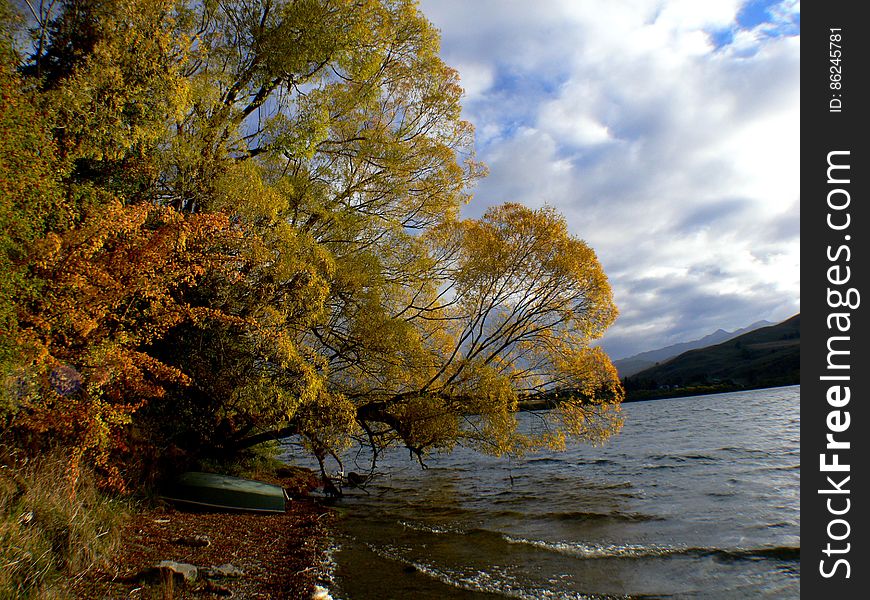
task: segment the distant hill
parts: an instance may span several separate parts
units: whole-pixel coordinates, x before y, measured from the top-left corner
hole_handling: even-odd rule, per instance
[[[686,352],[662,364],[642,371],[624,379],[627,401],[669,396],[690,395],[795,384],[799,382],[800,348],[800,314],[781,323],[755,330],[719,344]]]
[[[728,332],[720,329],[715,332],[697,340],[674,344],[663,348],[644,352],[625,358],[612,361],[622,378],[628,377],[646,369],[650,368],[690,350],[702,348],[722,343],[746,333],[774,324],[768,321],[758,321],[746,327],[733,332]]]

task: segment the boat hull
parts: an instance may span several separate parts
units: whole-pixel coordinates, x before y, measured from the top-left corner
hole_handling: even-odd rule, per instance
[[[273,513],[282,513],[286,511],[287,494],[282,487],[262,482],[219,474],[196,472],[187,472],[178,477],[165,491],[161,498],[174,503],[207,510]]]

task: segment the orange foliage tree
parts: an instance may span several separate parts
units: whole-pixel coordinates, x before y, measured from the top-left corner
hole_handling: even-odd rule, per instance
[[[20,113],[0,126],[25,154],[1,154],[0,175],[8,176],[0,266],[15,276],[0,291],[11,307],[0,314],[12,333],[0,347],[7,350],[5,417],[22,439],[64,439],[106,467],[110,451],[130,443],[131,419],[146,438],[202,455],[212,449],[227,454],[283,436],[301,436],[320,459],[357,439],[379,446],[402,444],[420,453],[464,443],[496,454],[564,444],[568,436],[599,441],[618,428],[621,388],[609,359],[592,345],[617,316],[607,279],[591,248],[572,235],[556,212],[504,205],[475,220],[459,219],[472,185],[486,171],[474,158],[473,127],[461,118],[459,76],[440,59],[438,33],[412,0],[225,0],[60,0],[31,6],[30,43],[24,50],[5,49],[9,77],[3,91]],[[518,433],[515,411],[522,400],[556,398],[561,402],[544,436]],[[18,232],[37,196],[46,208],[32,231]],[[15,175],[23,157],[39,169],[33,186]],[[33,103],[36,138],[24,131],[23,104]],[[7,44],[25,32],[4,24]]]
[[[226,317],[185,297],[208,274],[227,273],[229,278],[239,270],[235,253],[243,236],[223,213],[189,216],[151,202],[133,201],[117,194],[118,181],[142,179],[141,169],[125,170],[125,166],[146,164],[137,140],[125,152],[139,161],[120,160],[109,184],[84,176],[82,170],[92,167],[94,154],[85,144],[71,145],[54,127],[68,117],[58,115],[51,92],[39,92],[12,70],[16,55],[4,45],[0,89],[0,297],[0,418],[2,436],[32,449],[58,444],[70,449],[72,475],[83,456],[104,469],[108,483],[118,488],[122,483],[110,453],[125,447],[132,414],[148,400],[162,396],[166,385],[188,385],[189,379],[179,370],[149,355],[147,347],[180,322]]]
[[[147,400],[162,397],[166,383],[185,385],[190,382],[183,372],[152,357],[145,349],[170,329],[187,320],[222,317],[219,313],[185,303],[184,292],[196,286],[204,273],[233,268],[233,259],[224,252],[239,235],[229,227],[229,220],[222,215],[184,216],[174,211],[145,204],[126,207],[117,202],[102,206],[99,214],[87,215],[80,224],[61,233],[50,233],[36,243],[30,259],[32,274],[41,284],[41,294],[19,307],[18,328],[27,369],[13,376],[17,402],[10,426],[29,437],[49,433],[52,442],[66,444],[81,454],[88,453],[113,479],[116,474],[109,460],[109,451],[124,448],[124,433],[133,413]]]

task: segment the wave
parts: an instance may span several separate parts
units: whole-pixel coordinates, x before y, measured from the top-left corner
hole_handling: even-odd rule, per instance
[[[526,465],[527,464],[559,464],[567,462],[563,458],[544,457],[537,457],[535,458],[530,458],[524,461]]]
[[[549,512],[538,515],[532,514],[525,517],[538,517],[553,520],[575,521],[594,520],[612,520],[626,522],[638,522],[661,521],[665,520],[663,517],[639,513],[612,512],[604,513],[589,511],[571,511],[569,512]]]
[[[712,451],[718,453],[733,454],[760,455],[771,455],[770,451],[757,448],[738,446],[723,446]]]
[[[509,543],[527,545],[556,553],[574,556],[586,559],[611,558],[638,558],[658,556],[666,556],[676,550],[672,547],[653,545],[618,544],[606,545],[578,542],[553,542],[523,538],[519,538],[503,534],[503,539]]]
[[[689,462],[716,463],[721,462],[722,459],[717,457],[704,454],[654,454],[647,457],[650,459],[657,462],[670,462],[680,464]]]
[[[672,470],[676,471],[681,469],[680,465],[676,464],[657,464],[645,463],[641,466],[643,470]]]
[[[614,460],[603,458],[598,458],[596,459],[579,460],[575,462],[578,465],[593,465],[597,466],[612,465],[620,465],[620,463]]]
[[[768,559],[792,562],[800,560],[800,547],[791,547],[783,546],[781,547],[771,547],[748,549],[722,550],[717,549],[706,553],[717,558],[736,561],[741,560],[763,560]]]
[[[641,513],[621,512],[569,511],[562,512],[531,513],[527,511],[495,510],[477,514],[488,519],[499,518],[508,519],[524,522],[531,520],[538,520],[568,522],[593,522],[598,521],[605,522],[638,523],[658,521],[665,521],[663,517]],[[427,523],[402,519],[397,521],[402,528],[423,533],[441,535],[445,534],[464,535],[475,533],[495,533],[484,529],[462,527],[458,522]]]
[[[397,523],[405,529],[419,532],[439,535],[446,534],[454,534],[463,535],[467,533],[465,529],[455,525],[451,525],[425,524],[401,520]]]
[[[543,513],[525,511],[499,510],[497,511],[487,511],[486,516],[490,518],[512,518],[519,521],[537,520],[564,521],[576,522],[585,521],[643,522],[660,521],[665,520],[663,517],[641,513],[625,512],[570,511],[554,511]]]
[[[589,594],[569,591],[558,591],[522,582],[505,567],[493,567],[483,570],[463,566],[449,567],[442,567],[428,561],[408,559],[408,550],[390,545],[377,545],[369,543],[367,547],[380,557],[405,565],[407,570],[427,576],[453,588],[469,591],[488,593],[521,600],[539,600],[543,598],[555,600],[633,600],[639,596]]]
[[[696,557],[709,557],[726,562],[749,560],[767,560],[800,561],[800,547],[768,547],[744,549],[731,549],[686,547],[652,544],[648,545],[640,544],[600,544],[577,542],[552,542],[515,537],[504,535],[503,539],[509,543],[527,545],[553,552],[588,559],[619,559],[660,558],[677,556]]]

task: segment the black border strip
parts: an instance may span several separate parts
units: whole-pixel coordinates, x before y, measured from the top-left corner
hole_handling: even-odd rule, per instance
[[[870,483],[866,466],[870,456],[866,441],[870,435],[868,416],[870,362],[865,351],[870,339],[865,313],[870,309],[870,289],[866,284],[870,262],[866,250],[870,229],[868,185],[870,166],[865,138],[870,128],[870,101],[866,92],[866,75],[868,71],[870,26],[858,13],[862,3],[844,0],[805,3],[801,16],[801,280],[802,294],[801,347],[801,595],[805,598],[865,598],[870,567],[867,549],[870,539],[867,529]],[[820,458],[830,465],[836,462],[849,466],[848,470],[823,469]],[[828,447],[827,434],[833,435],[834,447]],[[849,388],[849,402],[845,402],[845,387]],[[853,306],[835,306],[841,300]]]

